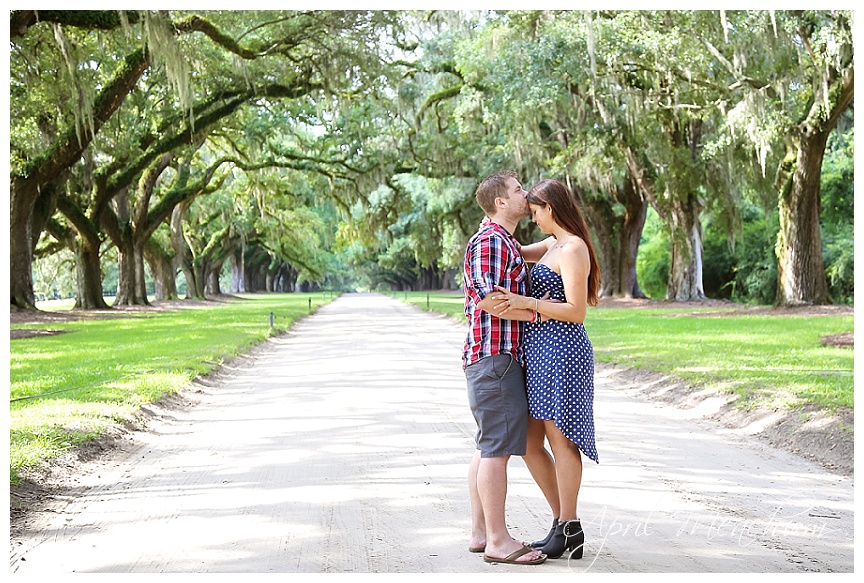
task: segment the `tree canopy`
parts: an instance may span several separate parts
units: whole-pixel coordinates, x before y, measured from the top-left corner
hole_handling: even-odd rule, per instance
[[[851,300],[852,292],[852,198],[843,188],[852,177],[854,67],[851,11],[70,11],[11,11],[10,16],[10,298],[13,309],[32,309],[46,278],[74,258],[76,307],[107,309],[104,294],[116,294],[115,304],[147,304],[150,293],[160,299],[178,297],[177,274],[182,274],[188,298],[226,291],[322,289],[437,289],[458,287],[464,245],[482,217],[472,194],[481,177],[501,168],[515,169],[526,187],[544,177],[558,178],[574,188],[589,220],[601,260],[602,295],[645,296],[640,278],[661,278],[666,299],[699,300],[711,295],[787,305]],[[531,223],[519,226],[516,236],[526,242],[541,236]],[[106,282],[107,263],[116,264],[116,281]]]

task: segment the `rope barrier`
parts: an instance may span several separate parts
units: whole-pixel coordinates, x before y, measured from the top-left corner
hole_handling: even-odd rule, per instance
[[[105,379],[79,386],[55,391],[11,399],[10,398],[10,403],[40,398],[44,397],[72,391],[102,384],[109,382],[123,379],[145,373],[154,372],[153,370],[132,373],[111,379]]]

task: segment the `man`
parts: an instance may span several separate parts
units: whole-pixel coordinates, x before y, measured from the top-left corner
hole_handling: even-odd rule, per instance
[[[464,264],[465,313],[471,325],[463,350],[463,366],[466,375],[469,403],[478,428],[476,439],[477,448],[469,468],[469,489],[472,512],[472,529],[469,551],[484,552],[486,562],[520,564],[540,564],[547,556],[510,537],[505,520],[505,507],[507,484],[507,465],[511,455],[525,455],[528,415],[522,342],[524,322],[534,318],[532,310],[509,310],[506,320],[497,316],[505,306],[490,297],[497,284],[523,296],[528,292],[528,269],[512,234],[520,220],[528,216],[527,194],[513,172],[502,171],[486,177],[477,188],[476,199],[488,218],[468,243]]]

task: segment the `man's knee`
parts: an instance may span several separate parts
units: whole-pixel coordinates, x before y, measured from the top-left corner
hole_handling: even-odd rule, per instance
[[[487,468],[504,467],[508,465],[509,460],[511,456],[509,455],[491,455],[493,456],[481,457],[480,461],[480,465]]]

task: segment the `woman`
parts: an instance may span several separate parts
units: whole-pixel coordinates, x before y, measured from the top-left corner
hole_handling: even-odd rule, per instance
[[[527,324],[525,333],[526,377],[529,405],[528,449],[524,459],[532,475],[544,494],[553,514],[552,528],[546,538],[531,544],[550,558],[557,558],[569,550],[571,558],[582,558],[584,537],[577,513],[578,496],[582,477],[582,453],[597,463],[593,417],[593,349],[583,325],[588,305],[597,306],[600,272],[586,222],[570,190],[561,182],[545,179],[532,188],[527,198],[534,221],[543,232],[552,236],[543,241],[522,247],[524,260],[536,263],[532,271],[532,296],[520,296],[500,287],[493,297],[507,305],[502,314],[511,309],[530,309],[536,312],[535,322]],[[552,457],[544,447],[544,438],[550,443]]]

